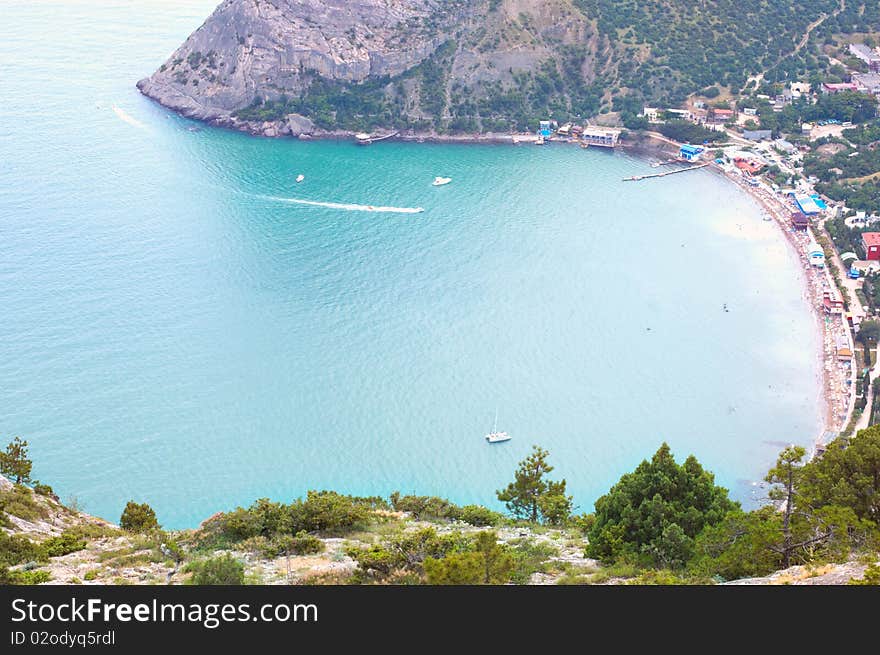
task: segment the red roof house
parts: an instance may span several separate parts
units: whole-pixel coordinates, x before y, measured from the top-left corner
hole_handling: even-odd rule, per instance
[[[862,243],[865,250],[867,260],[871,260],[880,261],[880,232],[864,232],[862,235]]]

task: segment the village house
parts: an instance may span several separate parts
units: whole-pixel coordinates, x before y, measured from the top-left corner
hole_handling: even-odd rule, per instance
[[[880,71],[880,55],[878,55],[876,51],[863,44],[850,44],[849,49],[850,53],[855,57],[867,64],[870,70],[876,72]]]
[[[753,158],[737,157],[734,160],[734,165],[743,172],[752,175],[757,174],[765,165],[764,163]]]
[[[880,232],[866,232],[861,235],[863,247],[865,251],[865,260],[871,260],[880,261]]]
[[[641,115],[645,117],[650,123],[663,123],[667,117],[689,121],[693,121],[693,114],[688,109],[667,109],[651,107],[644,107]]]
[[[709,110],[707,117],[707,123],[718,124],[724,124],[734,119],[734,110],[724,109],[716,109]]]
[[[833,94],[848,91],[858,91],[858,86],[854,83],[851,82],[847,83],[822,83],[822,92],[828,94]]]
[[[859,91],[875,95],[880,94],[880,73],[874,72],[870,73],[854,73],[852,76],[853,83],[855,83]]]
[[[797,147],[795,145],[788,141],[780,138],[775,140],[773,144],[776,149],[788,155],[794,154],[797,150]]]

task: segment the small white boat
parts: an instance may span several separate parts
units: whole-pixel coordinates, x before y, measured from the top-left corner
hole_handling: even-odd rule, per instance
[[[507,432],[501,432],[497,431],[497,418],[498,414],[496,408],[495,422],[492,431],[484,437],[488,443],[496,443],[508,441],[512,438]]]
[[[452,180],[452,178],[437,176],[432,183],[433,186],[439,186],[449,184]]]
[[[511,439],[511,436],[506,432],[494,432],[486,435],[486,441],[489,443],[495,443],[507,441]]]
[[[296,182],[299,183],[300,183],[304,180],[304,176],[303,174],[299,174],[296,178]]]

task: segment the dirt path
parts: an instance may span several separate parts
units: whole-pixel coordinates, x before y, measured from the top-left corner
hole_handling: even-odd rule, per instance
[[[830,14],[821,14],[819,18],[809,24],[803,36],[792,52],[783,55],[771,66],[761,73],[749,77],[747,83],[754,80],[758,86],[764,78],[765,74],[775,69],[786,59],[800,52],[807,44],[813,31],[821,25],[830,17],[835,17],[846,9],[846,0],[840,0],[840,4],[838,8]]]

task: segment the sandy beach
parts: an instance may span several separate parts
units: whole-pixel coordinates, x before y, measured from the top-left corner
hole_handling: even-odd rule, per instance
[[[833,263],[828,261],[823,269],[810,265],[808,249],[811,243],[819,241],[816,228],[811,224],[806,232],[793,231],[790,221],[792,213],[799,211],[791,199],[778,195],[763,185],[751,186],[739,171],[729,172],[714,163],[707,168],[716,172],[734,183],[758,203],[773,220],[799,259],[804,285],[804,298],[811,307],[819,331],[821,347],[818,353],[820,368],[822,398],[818,399],[824,406],[824,422],[818,428],[814,443],[813,455],[824,446],[825,442],[842,431],[850,421],[855,403],[855,384],[854,380],[855,350],[853,339],[845,314],[826,314],[822,300],[826,292],[835,292],[848,303],[851,299],[846,289],[839,289],[828,269]],[[627,147],[636,154],[656,155],[660,150],[670,157],[676,157],[679,144],[656,133],[649,133],[638,142]],[[838,360],[838,343],[846,344],[853,354],[851,363]],[[653,140],[653,147],[648,145]]]
[[[826,314],[823,305],[823,295],[827,292],[837,293],[842,298],[846,298],[845,291],[839,290],[827,268],[818,268],[810,265],[808,250],[810,243],[817,240],[812,225],[805,233],[791,229],[790,218],[796,208],[790,201],[762,187],[751,187],[739,172],[729,174],[717,166],[711,167],[742,188],[771,216],[799,258],[805,283],[804,296],[813,311],[820,333],[822,347],[820,353],[822,387],[825,409],[825,420],[822,432],[816,436],[815,445],[817,449],[824,444],[826,433],[840,433],[848,423],[852,414],[855,398],[855,388],[853,377],[855,362],[841,362],[838,358],[838,343],[845,343],[854,354],[853,338],[844,314]]]

